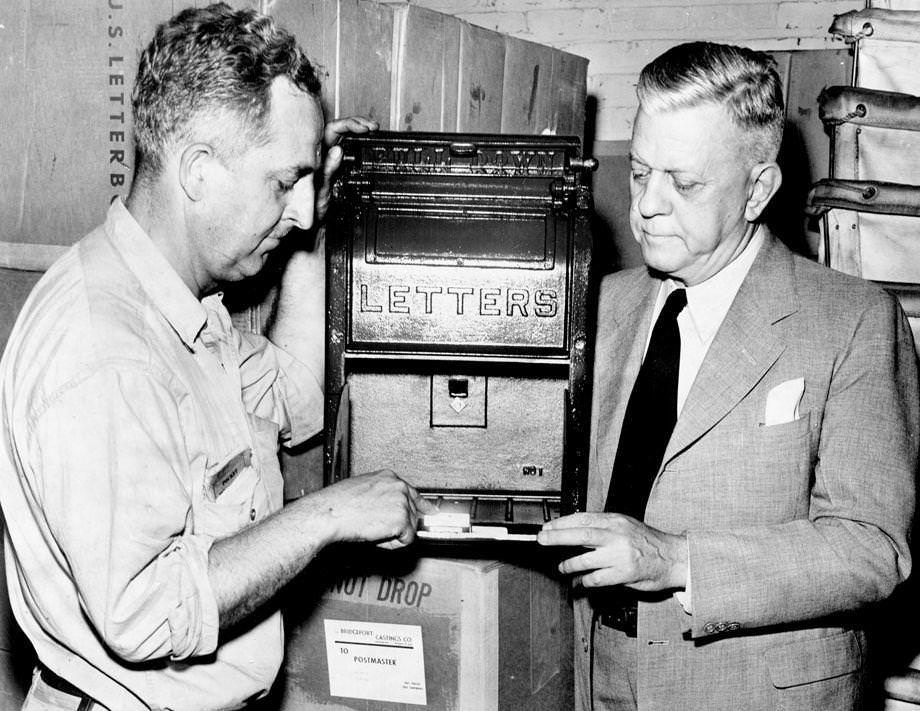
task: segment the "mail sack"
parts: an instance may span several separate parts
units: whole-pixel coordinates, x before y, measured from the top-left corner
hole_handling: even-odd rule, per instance
[[[920,74],[916,70],[916,56],[920,40],[920,5],[908,9],[906,0],[888,0],[888,4],[896,9],[876,7],[844,13],[835,17],[829,31],[835,36],[855,46],[854,86],[915,94],[920,94]]]

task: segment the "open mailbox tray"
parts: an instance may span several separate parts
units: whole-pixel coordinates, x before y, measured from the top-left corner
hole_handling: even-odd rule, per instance
[[[438,513],[424,516],[419,524],[418,537],[422,540],[441,542],[535,542],[537,534],[545,523],[560,515],[561,502],[559,497],[542,495],[502,494],[471,494],[423,492],[421,496],[438,506]]]

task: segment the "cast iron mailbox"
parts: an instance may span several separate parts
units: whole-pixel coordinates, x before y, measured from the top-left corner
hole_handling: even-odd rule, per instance
[[[587,470],[592,340],[590,191],[582,178],[597,162],[581,158],[579,140],[570,137],[381,132],[345,139],[343,167],[334,189],[327,243],[327,322],[325,483],[363,472],[390,467],[445,509],[468,511],[473,523],[501,523],[513,530],[532,529],[555,515],[583,509]]]

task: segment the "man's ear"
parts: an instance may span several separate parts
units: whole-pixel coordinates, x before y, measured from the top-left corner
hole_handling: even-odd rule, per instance
[[[749,181],[748,198],[745,208],[745,218],[750,222],[754,222],[763,212],[770,201],[779,189],[782,182],[782,175],[781,170],[775,161],[755,164],[749,174]]]
[[[194,202],[201,200],[205,196],[209,181],[214,179],[213,171],[218,167],[216,156],[212,147],[205,143],[193,143],[186,146],[179,155],[178,176],[181,187],[188,199]]]

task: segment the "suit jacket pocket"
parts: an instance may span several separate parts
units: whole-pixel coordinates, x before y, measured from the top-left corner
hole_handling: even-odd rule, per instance
[[[764,652],[765,661],[773,684],[777,688],[786,688],[846,675],[859,670],[863,663],[863,651],[857,634],[849,630],[814,639],[800,640],[774,646]]]
[[[768,425],[760,424],[756,433],[757,437],[766,443],[774,443],[797,440],[809,432],[811,424],[811,420],[810,413],[805,413],[804,415],[795,420],[779,424]]]

